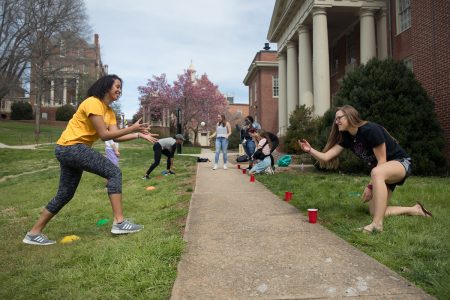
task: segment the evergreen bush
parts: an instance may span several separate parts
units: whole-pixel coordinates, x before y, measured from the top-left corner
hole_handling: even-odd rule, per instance
[[[384,127],[399,143],[413,159],[413,170],[415,175],[437,175],[446,172],[446,162],[443,152],[445,141],[434,110],[434,104],[432,100],[411,71],[401,61],[372,59],[366,64],[359,67],[345,76],[340,89],[333,99],[334,106],[339,107],[346,104],[352,105],[359,111],[362,119],[378,123]],[[326,142],[326,135],[334,121],[335,108],[331,108],[324,116],[319,130],[321,142],[319,144],[323,147]],[[345,172],[361,170],[362,164],[355,158],[350,159],[342,155],[340,168]]]
[[[321,119],[314,116],[311,108],[308,108],[304,105],[296,108],[292,113],[289,118],[289,124],[284,141],[284,150],[291,154],[302,154],[303,152],[300,147],[298,143],[298,139],[304,139],[308,140],[311,145],[317,145],[318,141],[318,133],[319,123]]]
[[[58,121],[69,121],[72,117],[75,112],[75,108],[71,105],[70,104],[66,104],[66,105],[59,107],[56,111],[55,119]]]
[[[228,148],[231,149],[238,149],[241,141],[240,140],[240,132],[238,129],[234,128],[232,128],[232,132],[230,136],[229,137],[228,141],[229,143]]]
[[[11,114],[10,116],[11,120],[32,120],[33,118],[33,112],[31,104],[28,102],[14,102],[11,106]]]

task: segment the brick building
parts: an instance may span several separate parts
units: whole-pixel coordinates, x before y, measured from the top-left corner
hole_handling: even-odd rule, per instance
[[[255,56],[248,70],[248,72],[244,80],[244,84],[249,87],[249,113],[262,127],[265,130],[276,133],[279,131],[278,118],[278,70],[277,51],[270,51],[267,43],[265,50],[259,51]]]
[[[45,69],[42,92],[41,103],[41,119],[46,120],[55,120],[55,115],[57,108],[69,103],[75,107],[86,97],[87,89],[99,78],[107,73],[108,66],[103,64],[101,57],[99,39],[98,33],[94,35],[94,43],[91,44],[81,38],[76,38],[62,34],[59,39],[49,42],[53,50],[53,54],[48,61],[45,62]],[[36,71],[32,66],[31,71],[30,96],[30,102],[35,108],[38,91],[37,86]]]
[[[278,45],[279,89],[278,132],[284,134],[288,125],[288,117],[298,104],[312,107],[315,114],[321,115],[330,108],[333,94],[339,89],[340,79],[359,64],[364,63],[374,57],[381,59],[391,57],[405,62],[413,71],[434,101],[436,112],[446,138],[446,157],[450,159],[450,69],[450,48],[448,44],[450,37],[450,0],[425,0],[421,1],[401,0],[300,0],[296,1],[276,0],[268,33],[268,40]]]

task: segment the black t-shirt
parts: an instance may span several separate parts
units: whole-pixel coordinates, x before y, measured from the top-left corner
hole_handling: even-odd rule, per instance
[[[377,160],[372,149],[384,143],[386,144],[386,157],[387,161],[397,159],[408,158],[409,156],[405,151],[390,135],[383,127],[376,123],[369,122],[358,128],[356,136],[353,136],[347,131],[342,132],[342,141],[339,145],[350,150],[357,156],[363,160],[370,168],[374,168],[377,164]]]

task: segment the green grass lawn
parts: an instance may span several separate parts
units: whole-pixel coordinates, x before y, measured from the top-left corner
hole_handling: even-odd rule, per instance
[[[22,244],[21,239],[37,219],[41,210],[56,192],[59,174],[58,163],[53,155],[54,145],[42,146],[35,150],[20,150],[0,149],[0,226],[1,280],[0,299],[58,299],[62,298],[111,299],[168,299],[176,274],[176,268],[184,247],[182,236],[190,198],[194,185],[196,158],[178,155],[175,159],[175,176],[162,176],[165,160],[153,173],[157,177],[146,182],[140,179],[153,159],[152,145],[142,140],[121,143],[121,167],[123,175],[124,210],[126,216],[145,226],[142,232],[127,236],[113,237],[110,232],[111,221],[102,227],[95,224],[102,219],[111,219],[111,210],[104,186],[104,179],[85,172],[74,199],[50,222],[45,232],[50,238],[59,240],[68,235],[80,236],[81,240],[65,245],[60,244],[44,247],[35,247]],[[292,203],[304,214],[309,207],[319,208],[319,222],[353,245],[392,269],[439,299],[450,299],[450,207],[448,203],[450,183],[449,178],[423,177],[411,177],[395,191],[391,204],[406,206],[420,201],[435,214],[433,218],[401,216],[385,218],[385,232],[369,236],[353,230],[371,222],[367,207],[357,195],[368,182],[368,177],[314,172],[285,172],[270,176],[258,176],[259,180],[282,199],[287,190],[294,192]],[[10,144],[8,137],[20,132],[30,132],[30,124],[18,124],[6,130],[4,125],[17,122],[0,122],[0,143]],[[200,153],[200,148],[183,147],[183,153]],[[103,153],[103,142],[98,142],[93,146]],[[156,186],[156,191],[145,191],[148,185]],[[59,128],[49,128],[56,132]]]
[[[59,178],[59,167],[53,153],[54,146],[44,146],[34,150],[18,150],[0,149],[0,179],[10,175],[16,175],[0,182],[0,234],[2,241],[0,246],[1,258],[0,262],[1,276],[0,299],[168,299],[176,274],[177,265],[184,247],[182,236],[189,205],[190,196],[194,186],[196,158],[175,156],[175,176],[160,176],[165,167],[164,161],[154,172],[156,178],[146,181],[140,179],[153,159],[152,145],[142,140],[121,143],[121,158],[120,163],[123,174],[123,201],[125,216],[146,227],[140,233],[117,237],[111,235],[111,210],[105,187],[105,179],[85,172],[75,196],[49,224],[44,232],[49,238],[59,240],[68,235],[77,235],[82,239],[67,245],[59,244],[43,247],[22,244],[22,238],[38,218],[40,211],[55,194]],[[95,225],[100,219],[108,219],[109,223],[102,226]],[[103,143],[96,143],[94,147],[103,153]],[[200,151],[185,147],[185,153]],[[151,185],[157,189],[149,192],[145,188]],[[31,171],[37,172],[24,174]]]
[[[36,137],[34,133],[34,124],[16,121],[2,120],[0,123],[0,143],[12,146],[15,145],[23,145],[36,144]],[[50,143],[54,143],[59,137],[64,129],[64,128],[47,125],[41,125],[41,131],[38,142],[39,144]]]
[[[384,232],[372,235],[368,235],[355,231],[356,228],[369,224],[371,220],[367,205],[362,203],[360,198],[357,194],[361,192],[369,180],[368,176],[341,175],[329,173],[309,172],[286,172],[270,176],[262,175],[256,178],[273,192],[283,199],[285,190],[294,192],[293,200],[289,202],[305,214],[308,208],[319,208],[319,222],[342,238],[422,288],[439,299],[450,299],[450,207],[449,203],[450,187],[450,178],[422,177],[410,177],[403,186],[397,188],[391,200],[391,205],[409,206],[413,205],[418,201],[422,202],[426,208],[433,212],[434,218],[403,216],[389,217],[385,219]]]

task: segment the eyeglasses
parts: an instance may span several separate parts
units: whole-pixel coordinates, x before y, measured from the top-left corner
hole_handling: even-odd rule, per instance
[[[340,121],[344,116],[345,118],[345,115],[341,115],[343,116],[336,116],[335,121],[336,122]]]

